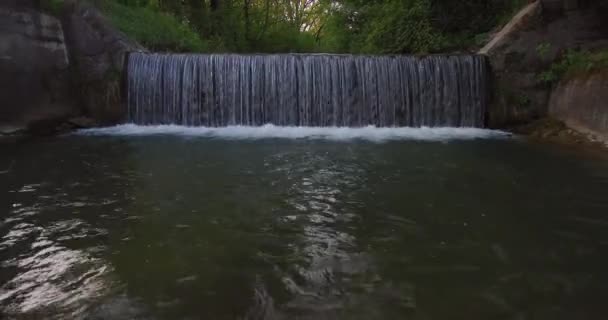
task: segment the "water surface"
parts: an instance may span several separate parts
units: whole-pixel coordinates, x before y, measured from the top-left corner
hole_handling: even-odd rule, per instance
[[[179,134],[129,135],[89,133],[18,144],[2,145],[0,171],[11,168],[0,176],[4,190],[0,197],[0,310],[10,319],[373,319],[605,319],[604,305],[608,295],[608,161],[552,145],[536,145],[517,139],[445,139],[416,140],[413,136],[389,139],[320,139],[318,133],[298,139],[227,137],[220,134]]]

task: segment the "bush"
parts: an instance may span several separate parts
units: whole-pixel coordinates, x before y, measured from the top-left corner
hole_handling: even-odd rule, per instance
[[[411,1],[406,5],[400,1],[391,0],[387,2],[366,5],[362,7],[362,14],[354,10],[349,14],[353,16],[362,15],[355,29],[347,30],[330,30],[332,31],[342,33],[342,37],[335,37],[326,43],[330,45],[339,45],[339,51],[370,54],[381,53],[425,53],[434,52],[440,49],[445,40],[441,34],[432,25],[430,17],[431,13],[430,2],[426,0]],[[338,19],[347,21],[352,18],[337,16]]]
[[[509,18],[528,1],[526,0],[464,0],[460,1],[444,0],[316,0],[303,17],[290,17],[289,13],[294,10],[295,1],[277,1],[273,2],[261,1],[221,0],[222,6],[211,10],[202,0],[87,0],[96,4],[116,27],[151,50],[160,51],[193,52],[304,52],[321,51],[339,53],[360,53],[373,54],[386,53],[411,54],[467,51],[476,46],[480,47],[487,41],[488,33],[500,20]],[[64,0],[42,0],[48,12],[57,12]]]
[[[551,65],[551,67],[546,71],[539,74],[539,81],[549,84],[555,83],[566,77],[572,76],[578,74],[595,70],[608,68],[608,50],[596,52],[582,51],[569,50],[560,60]]]
[[[450,0],[390,0],[376,1],[354,0],[339,0],[340,5],[333,6],[327,19],[321,40],[322,49],[333,52],[370,53],[407,53],[414,54],[425,53],[465,51],[475,46],[480,47],[487,41],[490,32],[500,21],[509,19],[526,4],[528,0],[503,0],[499,1],[473,0],[454,1]]]
[[[113,24],[120,30],[146,47],[152,50],[187,52],[199,52],[204,51],[208,48],[197,33],[188,25],[170,14],[161,12],[147,7],[133,7],[120,4],[111,0],[107,0],[102,3],[101,8]]]

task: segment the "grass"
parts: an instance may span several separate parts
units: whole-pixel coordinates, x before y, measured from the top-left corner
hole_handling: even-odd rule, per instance
[[[113,25],[130,37],[149,49],[156,51],[191,52],[200,52],[207,50],[207,45],[193,29],[188,25],[181,22],[174,16],[145,7],[132,7],[123,5],[110,0],[106,0],[101,3],[100,7]]]

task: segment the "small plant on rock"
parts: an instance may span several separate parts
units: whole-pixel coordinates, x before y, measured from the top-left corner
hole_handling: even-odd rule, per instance
[[[589,72],[594,70],[608,68],[608,51],[592,52],[584,50],[584,51],[569,50],[560,60],[552,64],[550,68],[538,75],[538,80],[544,83],[553,84],[570,75],[580,73]]]
[[[543,59],[547,57],[550,50],[552,46],[550,43],[546,42],[540,44],[536,47],[536,51],[540,58]]]

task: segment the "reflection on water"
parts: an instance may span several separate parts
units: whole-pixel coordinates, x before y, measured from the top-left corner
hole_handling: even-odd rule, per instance
[[[0,302],[5,316],[20,318],[80,318],[94,315],[93,308],[109,295],[115,285],[112,279],[113,267],[100,256],[106,249],[103,239],[108,237],[108,229],[96,222],[91,223],[90,219],[99,220],[94,215],[101,210],[113,211],[112,204],[118,202],[119,197],[114,197],[120,189],[117,184],[112,185],[101,170],[105,164],[101,163],[94,165],[90,161],[98,154],[86,154],[87,148],[79,149],[85,153],[78,158],[63,157],[54,154],[55,143],[30,146],[18,146],[21,150],[6,155],[11,157],[18,156],[17,161],[11,160],[15,165],[7,175],[8,196],[2,195],[8,201],[8,211],[0,219],[0,257],[2,261],[0,272]],[[97,188],[98,192],[91,196],[91,187]],[[104,191],[104,187],[115,187],[108,193]]]
[[[352,276],[370,271],[371,259],[364,254],[356,252],[355,237],[349,233],[348,226],[355,215],[349,211],[349,205],[337,207],[337,203],[349,204],[356,200],[351,198],[353,194],[346,191],[354,189],[360,177],[348,175],[341,179],[341,175],[357,168],[355,163],[341,170],[326,154],[314,154],[306,153],[302,159],[287,159],[270,167],[277,167],[276,171],[281,172],[290,185],[286,199],[287,204],[292,207],[293,215],[284,216],[288,223],[301,225],[301,237],[294,249],[294,256],[302,257],[303,261],[289,266],[289,270],[285,271],[281,279],[286,289],[291,295],[291,300],[285,304],[285,311],[303,319],[308,313],[312,319],[324,314],[333,314],[344,307],[346,301],[344,293],[349,291]]]
[[[72,315],[78,314],[84,301],[95,299],[104,293],[105,287],[103,277],[107,272],[108,267],[96,259],[83,252],[66,248],[49,241],[47,236],[51,236],[52,234],[40,235],[33,241],[30,248],[32,252],[30,255],[21,255],[17,258],[4,261],[3,268],[13,268],[21,271],[16,276],[3,285],[0,300],[9,302],[6,306],[5,312],[12,314],[36,312],[42,314],[60,310],[63,314]],[[5,237],[6,241],[2,243],[4,250],[10,250],[11,242],[15,244],[19,239],[13,238],[30,235],[45,230],[41,228],[26,224],[18,225]]]
[[[19,146],[0,156],[0,164],[15,162],[7,175],[8,191],[0,196],[7,209],[0,219],[0,308],[8,318],[63,319],[470,319],[600,319],[607,294],[605,270],[608,266],[608,197],[608,165],[600,159],[587,158],[561,150],[514,141],[351,143],[270,140],[234,141],[158,136],[154,137],[66,137]]]

